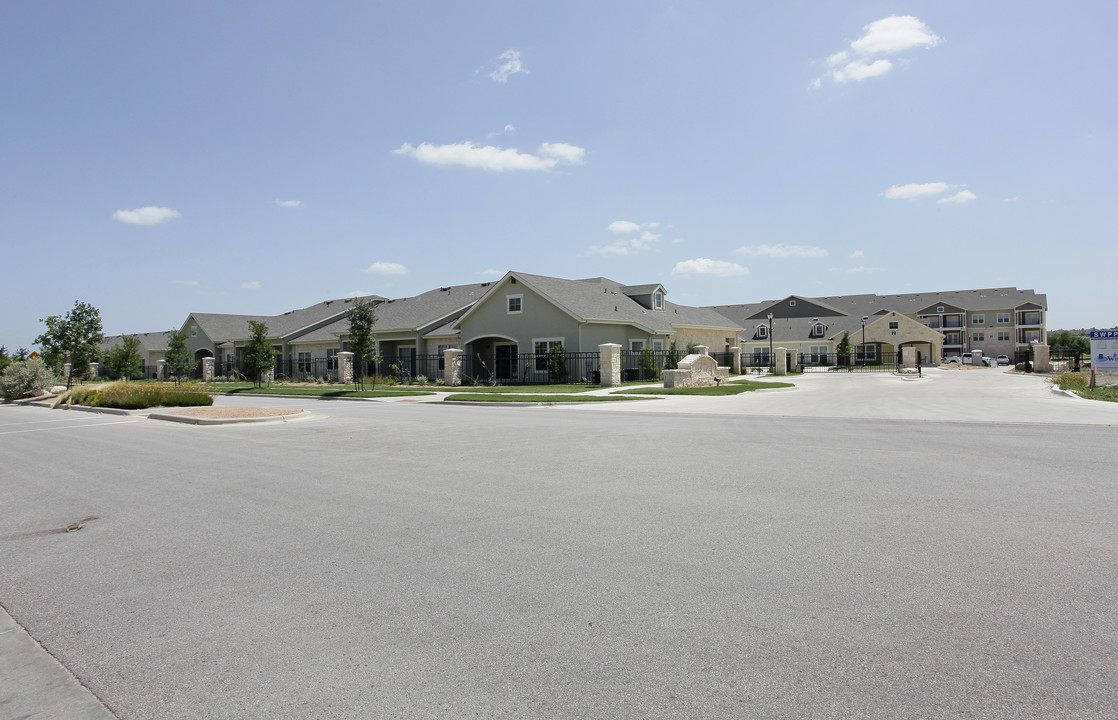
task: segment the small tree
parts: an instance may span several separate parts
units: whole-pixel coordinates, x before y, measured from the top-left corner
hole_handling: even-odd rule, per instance
[[[243,361],[246,374],[253,379],[254,385],[258,387],[262,386],[262,375],[266,371],[275,367],[275,352],[267,337],[268,330],[267,325],[262,322],[249,320],[248,324],[250,329],[250,339],[244,350]]]
[[[113,347],[105,354],[104,361],[106,370],[123,379],[127,380],[140,375],[141,356],[139,352],[139,340],[134,336],[122,336],[121,343]]]
[[[374,366],[380,362],[381,358],[377,351],[377,344],[372,330],[377,320],[374,303],[364,298],[359,298],[346,315],[349,322],[349,333],[348,346],[353,355],[353,380],[356,387],[363,390],[366,364],[372,362]],[[375,388],[376,371],[374,368],[373,379],[373,387]]]
[[[664,369],[677,369],[679,358],[679,352],[676,341],[674,340],[670,343],[666,357],[665,355]]]
[[[19,347],[16,352],[14,359],[20,361],[26,361],[29,357],[30,352],[24,347]]]
[[[547,363],[549,378],[552,383],[562,383],[566,382],[567,376],[567,369],[565,359],[565,352],[561,343],[557,343],[547,352]]]
[[[848,331],[844,331],[843,335],[836,348],[838,365],[843,366],[850,365],[851,343]]]
[[[165,366],[168,373],[176,378],[176,383],[191,370],[192,363],[189,350],[186,345],[186,334],[180,330],[173,332],[169,335],[165,357]]]
[[[12,359],[8,354],[6,346],[0,345],[0,374],[9,366],[12,361]]]
[[[654,381],[660,379],[660,369],[654,348],[650,345],[644,345],[640,352],[639,361],[642,379]]]
[[[98,356],[100,344],[103,340],[102,323],[99,311],[91,305],[77,300],[73,309],[64,316],[50,316],[43,321],[48,329],[35,340],[43,350],[43,358],[48,358],[47,363],[57,372],[61,369],[53,364],[69,362],[71,366],[71,372],[67,380],[67,386],[71,387],[73,375],[83,376],[88,373],[90,363]]]

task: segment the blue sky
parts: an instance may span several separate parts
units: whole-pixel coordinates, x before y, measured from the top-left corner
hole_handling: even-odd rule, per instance
[[[911,292],[1012,285],[1048,293],[1050,328],[1115,325],[1118,321],[1105,286],[1118,257],[1115,245],[1118,44],[1112,41],[1118,6],[1111,2],[686,2],[228,2],[7,2],[0,5],[0,222],[4,262],[0,344],[30,347],[43,318],[85,300],[100,308],[107,334],[176,328],[191,311],[273,314],[357,292],[402,297],[440,286],[496,279],[508,269],[572,278],[603,275],[625,283],[662,282],[675,302],[697,305],[748,302],[798,295]]]

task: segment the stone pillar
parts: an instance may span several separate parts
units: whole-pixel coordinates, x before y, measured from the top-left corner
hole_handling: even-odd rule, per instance
[[[621,344],[607,343],[599,346],[599,357],[600,383],[601,387],[615,387],[621,385]]]
[[[801,371],[800,364],[800,352],[797,350],[788,350],[790,359],[789,366],[791,372],[798,373]]]
[[[732,354],[731,367],[731,372],[736,375],[741,374],[742,370],[741,361],[741,347],[731,347],[730,349]]]
[[[156,379],[163,382],[166,378],[166,361],[163,359],[159,359],[157,362],[157,372]]]
[[[703,345],[699,345],[694,348],[695,355],[696,354],[704,356],[708,355],[709,347]]]
[[[66,362],[63,366],[62,375],[64,377],[70,377],[71,373],[71,363]]]
[[[1052,371],[1052,367],[1050,357],[1050,347],[1047,345],[1038,345],[1032,345],[1033,355],[1033,368],[1034,372],[1048,373]]]
[[[917,365],[917,349],[913,346],[905,346],[901,348],[902,360],[902,367],[905,369],[915,369]]]
[[[457,386],[461,384],[461,375],[462,357],[464,353],[463,349],[450,348],[444,351],[444,360],[443,383],[446,386]]]
[[[202,382],[213,382],[214,376],[214,357],[206,357],[202,359]]]
[[[94,361],[89,364],[89,373],[91,377],[96,377],[100,376],[101,363]]]
[[[775,371],[775,375],[782,376],[787,375],[787,356],[788,350],[785,348],[779,347],[774,350]]]
[[[353,361],[353,353],[348,351],[340,351],[337,355],[337,369],[339,382],[348,384],[354,382]]]

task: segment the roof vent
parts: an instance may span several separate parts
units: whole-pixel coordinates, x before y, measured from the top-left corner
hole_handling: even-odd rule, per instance
[[[618,311],[618,307],[619,306],[615,305],[615,312]]]

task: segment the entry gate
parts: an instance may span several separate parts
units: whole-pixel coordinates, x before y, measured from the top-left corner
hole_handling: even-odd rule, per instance
[[[856,356],[852,353],[848,355],[815,353],[799,353],[799,363],[802,371],[806,373],[818,372],[823,373],[890,373],[898,371],[901,358],[899,353],[891,352],[880,353],[874,358]]]

